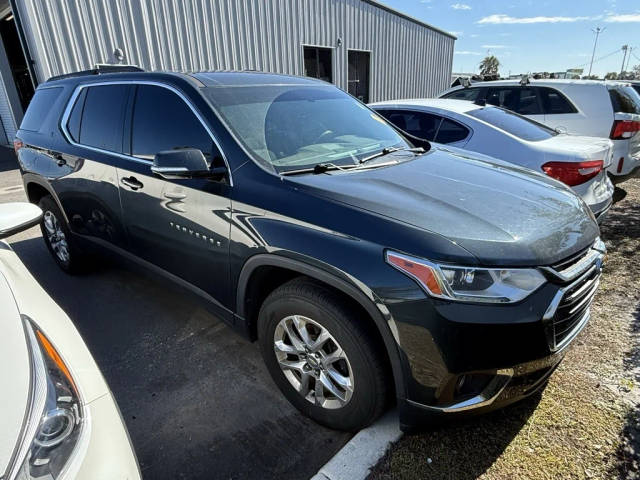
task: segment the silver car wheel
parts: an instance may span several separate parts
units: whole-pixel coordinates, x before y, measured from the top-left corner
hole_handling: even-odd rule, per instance
[[[60,223],[55,215],[50,211],[46,211],[43,217],[43,221],[48,241],[51,247],[58,259],[66,264],[70,261],[70,257],[68,245],[65,233],[62,229]]]
[[[274,334],[274,351],[280,367],[290,384],[310,403],[328,409],[336,409],[344,407],[351,399],[354,389],[354,380],[352,368],[344,351],[332,335],[322,326],[312,319],[299,315],[284,317],[277,325]]]

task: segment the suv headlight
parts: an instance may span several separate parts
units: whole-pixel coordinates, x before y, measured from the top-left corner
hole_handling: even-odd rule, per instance
[[[76,445],[83,425],[83,412],[80,399],[73,379],[67,367],[58,353],[46,337],[31,320],[23,316],[24,325],[31,357],[31,392],[29,408],[19,443],[14,454],[7,480],[57,479],[62,475]]]
[[[386,251],[386,258],[387,263],[414,279],[430,296],[457,301],[470,302],[511,303],[520,301],[536,290],[546,282],[545,277],[536,269],[527,268],[515,269],[493,269],[436,264],[425,260],[390,251]]]

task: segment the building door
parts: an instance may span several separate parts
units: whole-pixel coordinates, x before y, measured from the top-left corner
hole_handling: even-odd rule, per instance
[[[14,17],[11,13],[10,15],[0,20],[0,35],[6,54],[12,78],[14,82],[22,109],[25,110],[34,94],[34,89],[31,77],[19,38]]]
[[[361,101],[365,103],[369,102],[370,65],[370,52],[349,50],[348,55],[348,92]]]
[[[314,47],[304,46],[304,75],[310,77],[316,78],[328,82],[332,82],[332,49],[328,48]]]

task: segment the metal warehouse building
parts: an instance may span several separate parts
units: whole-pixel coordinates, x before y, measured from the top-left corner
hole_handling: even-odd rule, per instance
[[[397,98],[432,96],[449,87],[455,36],[370,0],[0,0],[0,121],[0,143],[11,143],[35,86],[52,76],[91,68],[97,63],[118,63],[135,64],[147,70],[199,71],[212,70],[257,70],[318,77],[331,82],[366,102]]]

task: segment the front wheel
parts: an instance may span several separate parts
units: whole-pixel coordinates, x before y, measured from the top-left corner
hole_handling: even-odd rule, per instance
[[[264,360],[274,381],[290,402],[303,413],[319,423],[334,429],[350,431],[358,430],[372,423],[384,410],[388,393],[386,383],[387,377],[380,349],[376,349],[375,338],[366,327],[372,328],[356,309],[334,292],[320,284],[304,278],[297,278],[283,285],[270,294],[261,307],[258,323],[259,343]]]

